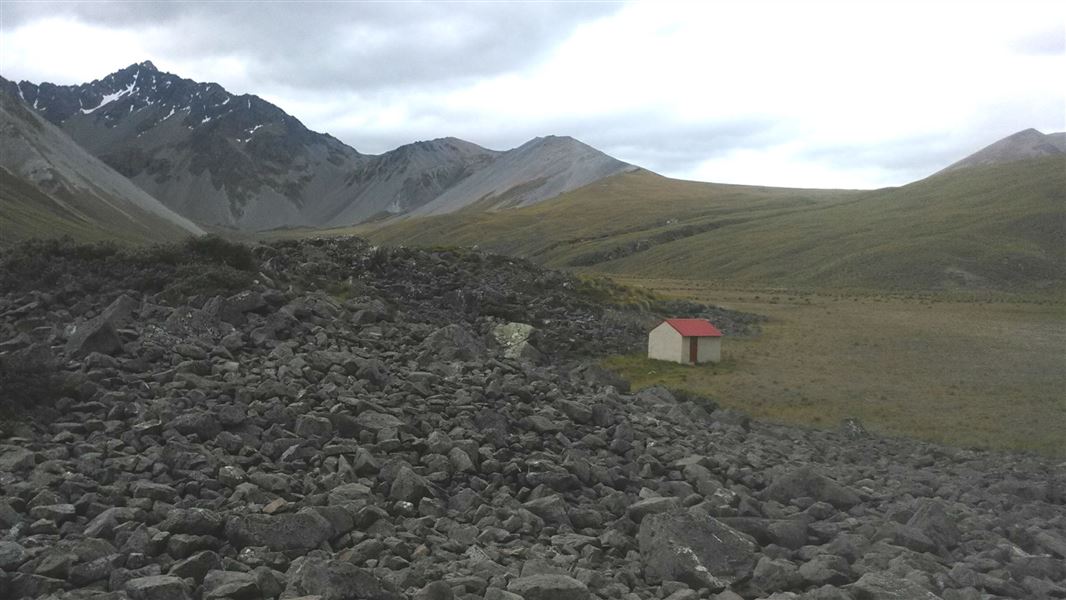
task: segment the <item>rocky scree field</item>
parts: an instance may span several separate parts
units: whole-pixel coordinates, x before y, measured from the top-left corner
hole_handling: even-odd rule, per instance
[[[1063,467],[1035,457],[961,450],[867,434],[857,421],[822,431],[758,423],[707,400],[656,387],[634,392],[619,378],[594,366],[597,355],[636,351],[659,311],[711,318],[731,336],[754,332],[756,317],[697,305],[647,303],[642,311],[610,303],[626,294],[516,260],[470,252],[374,248],[357,239],[306,240],[247,248],[210,238],[145,251],[47,241],[5,249],[0,257],[0,397],[5,418],[0,448],[0,597],[156,600],[290,598],[535,600],[749,598],[838,600],[1036,598],[1066,597],[1066,474]]]

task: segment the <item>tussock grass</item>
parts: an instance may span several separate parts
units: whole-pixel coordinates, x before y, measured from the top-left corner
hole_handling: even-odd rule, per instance
[[[759,419],[820,427],[834,427],[845,417],[858,417],[870,430],[889,435],[908,436],[956,446],[1028,451],[1059,457],[1066,457],[1066,398],[1061,391],[1066,388],[1066,302],[979,302],[925,297],[795,294],[781,291],[711,289],[691,282],[647,281],[660,292],[768,315],[761,336],[746,339],[724,338],[722,364],[692,367],[628,356],[609,358],[605,365],[630,380],[635,388],[658,384],[687,389],[710,396],[722,406],[739,409]]]

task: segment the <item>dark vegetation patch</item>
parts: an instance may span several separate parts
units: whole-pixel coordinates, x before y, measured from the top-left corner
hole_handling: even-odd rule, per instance
[[[0,288],[15,292],[46,290],[61,294],[95,293],[107,289],[129,289],[144,293],[164,293],[176,301],[191,295],[233,293],[252,283],[256,262],[250,247],[215,236],[205,236],[178,243],[157,245],[143,248],[130,248],[110,242],[80,244],[67,237],[56,239],[32,240],[7,248],[0,249]]]
[[[666,230],[647,237],[634,240],[605,249],[584,253],[569,260],[568,265],[577,267],[594,265],[625,257],[648,250],[656,246],[709,232],[726,226],[744,223],[748,219],[728,219],[706,223],[699,223],[681,226]]]
[[[52,412],[57,401],[73,393],[71,380],[60,370],[56,360],[49,348],[42,344],[35,344],[25,348],[0,355],[0,437],[14,435],[20,422],[29,415],[45,415]]]

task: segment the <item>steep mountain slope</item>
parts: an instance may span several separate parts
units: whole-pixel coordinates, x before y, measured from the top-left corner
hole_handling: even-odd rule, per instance
[[[1031,128],[1013,134],[990,145],[945,168],[940,172],[945,172],[965,168],[998,164],[1048,156],[1066,156],[1066,132],[1045,134]]]
[[[75,141],[179,213],[200,223],[251,229],[310,223],[305,215],[329,211],[333,206],[346,203],[350,193],[348,179],[351,172],[365,160],[359,153],[330,136],[313,132],[277,107],[253,95],[233,95],[216,84],[199,83],[157,70],[149,61],[124,68],[100,80],[77,86],[36,85],[26,82],[5,84],[45,117],[68,133]]]
[[[570,137],[549,136],[532,140],[499,156],[491,165],[463,180],[432,201],[413,211],[413,215],[428,215],[449,213],[468,208],[491,210],[528,206],[556,196],[618,173],[634,170],[634,166],[624,163]]]
[[[165,207],[157,200],[87,152],[62,132],[35,113],[17,98],[0,89],[0,137],[2,144],[0,155],[0,242],[6,243],[30,237],[49,237],[67,234],[82,240],[114,238],[138,242],[172,239],[203,233],[199,227]]]
[[[609,273],[726,281],[757,285],[885,289],[979,288],[1025,290],[1066,287],[1066,165],[1062,158],[1049,157],[946,172],[903,187],[869,191],[796,190],[681,182],[638,171],[615,176],[530,208],[486,214],[457,214],[414,219],[366,232],[373,241],[386,244],[469,245],[529,258],[548,265],[588,268]]]
[[[327,225],[340,226],[356,223],[381,215],[401,214],[425,205],[472,174],[487,168],[502,154],[456,138],[444,138],[435,140],[418,142],[406,145],[381,155],[372,157],[357,167],[348,180],[354,192],[348,203],[333,214],[326,214],[316,221]]]

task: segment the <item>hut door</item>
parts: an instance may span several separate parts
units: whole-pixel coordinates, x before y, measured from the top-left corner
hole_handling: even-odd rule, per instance
[[[689,359],[691,363],[696,364],[698,360],[698,337],[689,337]]]

